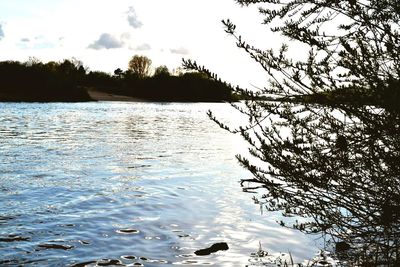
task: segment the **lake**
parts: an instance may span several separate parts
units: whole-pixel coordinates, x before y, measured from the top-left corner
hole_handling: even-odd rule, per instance
[[[200,265],[231,266],[244,266],[252,263],[251,253],[257,252],[261,243],[262,249],[271,253],[290,252],[298,260],[309,258],[317,251],[315,236],[308,236],[280,227],[275,221],[280,219],[279,215],[260,212],[260,207],[253,203],[251,194],[242,192],[239,180],[251,176],[236,163],[235,155],[245,149],[245,143],[221,129],[207,117],[206,112],[209,108],[219,115],[233,121],[233,114],[229,104],[191,103],[183,104],[100,102],[96,103],[0,103],[0,265],[81,266],[85,264],[111,265],[117,263],[134,266]],[[196,256],[193,252],[218,242],[226,242],[230,249],[205,256]]]

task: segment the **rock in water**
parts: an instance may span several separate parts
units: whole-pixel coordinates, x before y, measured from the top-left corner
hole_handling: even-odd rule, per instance
[[[212,253],[214,253],[221,250],[227,250],[229,249],[228,244],[224,242],[219,242],[221,243],[216,243],[212,245],[212,246],[208,248],[202,249],[195,251],[195,254],[199,256],[202,256],[209,255]]]

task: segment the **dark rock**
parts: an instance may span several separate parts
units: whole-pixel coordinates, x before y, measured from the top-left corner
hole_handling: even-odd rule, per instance
[[[212,253],[214,253],[221,250],[228,250],[229,248],[227,243],[223,242],[219,243],[217,243],[212,245],[212,246],[208,248],[202,249],[195,251],[195,253],[196,255],[201,256],[209,255]]]

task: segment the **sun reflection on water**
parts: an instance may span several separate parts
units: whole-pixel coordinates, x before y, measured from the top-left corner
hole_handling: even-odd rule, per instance
[[[244,143],[236,136],[228,135],[207,118],[206,111],[210,108],[220,115],[235,121],[227,104],[96,103],[54,104],[9,104],[0,104],[2,112],[0,127],[1,138],[0,171],[0,256],[0,264],[21,265],[45,265],[104,264],[141,264],[145,266],[160,266],[176,264],[230,266],[244,266],[258,249],[260,240],[264,250],[274,253],[291,251],[294,256],[300,259],[314,255],[314,241],[302,235],[280,227],[275,223],[276,215],[261,215],[257,206],[252,203],[250,194],[243,193],[238,182],[242,178],[249,176],[236,162],[234,155],[245,151]],[[217,252],[207,256],[196,256],[194,252],[218,242],[227,242],[230,250]]]

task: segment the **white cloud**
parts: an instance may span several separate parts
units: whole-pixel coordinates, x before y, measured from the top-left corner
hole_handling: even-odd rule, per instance
[[[3,37],[4,39],[5,34],[4,36],[4,32],[2,28],[2,26],[0,23],[0,41]]]
[[[125,41],[129,41],[132,37],[131,33],[127,32],[123,32],[125,33],[121,34],[121,40]]]
[[[174,54],[187,55],[189,54],[189,50],[188,49],[183,47],[181,47],[174,49],[170,49],[170,52]]]
[[[98,40],[88,46],[88,48],[95,49],[95,50],[106,49],[111,49],[120,48],[124,46],[124,42],[121,37],[120,39],[119,39],[112,35],[108,33],[102,33]]]
[[[54,49],[60,46],[60,43],[56,40],[58,39],[42,36],[36,36],[34,37],[26,36],[14,41],[13,43],[18,47],[23,50],[44,50],[48,51],[52,49]]]
[[[129,25],[136,29],[142,27],[143,25],[143,23],[139,20],[137,15],[136,12],[132,6],[130,6],[128,11],[127,14],[128,14],[127,18]]]
[[[134,50],[141,51],[150,50],[151,48],[151,46],[149,44],[145,43],[143,44],[142,44],[136,47]]]
[[[238,25],[238,30],[248,42],[262,49],[269,49],[277,40],[268,35],[260,17],[257,9],[242,8],[231,0],[195,0],[191,1],[173,0],[164,1],[156,0],[137,1],[133,0],[120,0],[116,1],[106,0],[37,0],[0,1],[0,22],[2,26],[0,46],[0,61],[11,59],[25,60],[30,56],[35,56],[44,61],[75,57],[82,59],[92,70],[113,71],[116,67],[126,66],[133,53],[144,53],[157,65],[166,65],[171,69],[180,66],[182,57],[190,58],[208,67],[221,76],[233,83],[250,81],[259,86],[257,73],[261,73],[263,81],[265,76],[260,68],[240,50],[235,45],[235,41],[225,33],[221,24],[221,19],[229,18]],[[29,38],[30,42],[23,42],[22,38]],[[242,65],[246,72],[237,67]],[[254,66],[254,71],[246,71]],[[39,1],[41,8],[37,9]],[[96,6],[95,13],[92,6]],[[74,17],[71,21],[71,13]],[[64,37],[61,41],[60,36]]]

